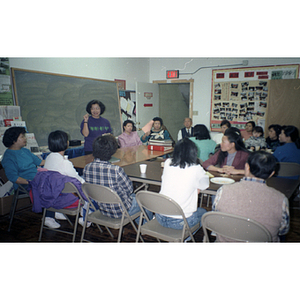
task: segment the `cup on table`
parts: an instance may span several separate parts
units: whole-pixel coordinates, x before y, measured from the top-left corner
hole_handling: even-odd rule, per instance
[[[261,150],[260,149],[260,146],[256,146],[255,149],[257,151]]]
[[[140,164],[140,172],[142,173],[146,173],[147,165],[148,164]]]

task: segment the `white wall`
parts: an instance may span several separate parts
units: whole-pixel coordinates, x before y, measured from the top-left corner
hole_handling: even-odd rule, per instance
[[[150,81],[157,80],[166,80],[166,70],[179,70],[179,73],[194,73],[198,68],[206,66],[213,66],[233,64],[237,64],[242,63],[243,60],[248,60],[248,67],[289,64],[300,64],[300,58],[244,58],[150,58]],[[200,69],[195,75],[180,75],[180,79],[194,79],[194,97],[193,110],[198,112],[198,116],[193,116],[193,124],[199,124],[201,123],[205,125],[209,128],[210,124],[210,108],[211,94],[212,70],[217,68],[209,68],[207,69]],[[238,68],[236,66],[231,68]]]
[[[137,81],[144,82],[149,82],[149,58],[13,58],[9,58],[10,67],[17,68],[62,74],[85,77],[107,80],[121,79],[126,81],[126,90],[135,90],[135,84]]]
[[[108,80],[121,79],[126,80],[126,90],[135,90],[135,82],[151,82],[154,80],[166,80],[166,70],[180,70],[181,73],[190,73],[195,72],[198,68],[206,66],[213,66],[242,63],[243,60],[248,60],[248,67],[288,64],[300,64],[300,58],[239,58],[10,58],[10,67],[63,74],[86,77]],[[193,110],[198,112],[198,116],[193,116],[193,124],[201,123],[206,125],[209,129],[210,123],[210,107],[211,93],[212,71],[213,68],[202,69],[193,75],[180,75],[180,79],[194,79],[194,99]]]

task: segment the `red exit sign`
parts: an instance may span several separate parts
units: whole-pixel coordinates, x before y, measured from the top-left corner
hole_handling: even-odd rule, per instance
[[[166,72],[166,76],[168,80],[169,79],[179,78],[179,70],[170,70]]]

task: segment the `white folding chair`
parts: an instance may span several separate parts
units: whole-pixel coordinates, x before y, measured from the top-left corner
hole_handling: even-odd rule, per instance
[[[251,219],[244,217],[225,213],[221,212],[206,212],[202,217],[201,221],[204,234],[204,238],[203,242],[209,242],[209,239],[207,230],[213,231],[217,234],[234,241],[255,242],[272,242],[272,237],[269,231],[261,224]]]
[[[79,199],[77,207],[71,208],[64,208],[60,209],[50,208],[44,208],[43,211],[43,215],[42,220],[39,237],[39,241],[41,241],[43,229],[46,229],[64,233],[67,234],[73,235],[72,242],[76,241],[75,240],[77,229],[79,216],[81,207],[84,203],[85,202],[77,188],[74,184],[70,182],[66,182],[63,190],[62,193],[75,193],[78,195]],[[46,211],[49,211],[61,213],[65,215],[70,225],[74,227],[73,232],[71,232],[59,229],[50,228],[44,225],[46,213]],[[75,216],[75,221],[74,226],[73,224],[68,217],[68,215],[71,216]]]
[[[82,185],[82,189],[86,196],[89,202],[87,209],[88,213],[90,206],[95,211],[86,215],[81,237],[81,243],[83,239],[85,234],[86,225],[88,221],[96,224],[100,231],[102,231],[99,225],[105,226],[112,238],[115,238],[108,228],[119,229],[118,238],[117,242],[120,242],[124,226],[130,223],[137,233],[137,229],[133,221],[139,216],[139,212],[135,214],[130,216],[122,201],[116,192],[108,187],[95,184],[85,183]],[[112,218],[102,214],[100,209],[96,208],[92,201],[93,200],[99,203],[117,204],[121,205],[123,213],[121,218]]]
[[[137,243],[140,235],[149,235],[154,237],[160,240],[164,240],[170,242],[183,242],[189,236],[194,243],[193,232],[197,231],[200,227],[200,223],[190,228],[187,222],[184,214],[181,208],[175,201],[168,197],[164,195],[157,193],[146,191],[141,191],[136,194],[136,198],[138,203],[141,208],[140,218],[137,237],[135,238]],[[149,220],[146,214],[144,208],[155,213],[166,215],[176,215],[181,216],[184,222],[183,228],[179,230],[165,227],[159,224],[156,218]],[[143,226],[142,223],[143,219],[148,220]]]

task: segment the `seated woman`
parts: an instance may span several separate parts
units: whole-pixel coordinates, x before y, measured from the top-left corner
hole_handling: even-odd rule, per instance
[[[271,149],[273,153],[279,145],[280,146],[279,136],[281,132],[281,126],[277,124],[273,124],[268,127],[268,136],[266,140],[267,145],[267,149]]]
[[[222,142],[222,138],[226,130],[227,129],[231,127],[231,123],[228,120],[224,119],[220,124],[221,133],[216,134],[213,138],[213,139],[216,143],[218,145]]]
[[[47,157],[45,161],[45,166],[44,164],[45,169],[52,171],[56,171],[62,174],[70,177],[74,177],[82,183],[85,182],[83,178],[79,176],[70,160],[64,158],[64,154],[67,149],[69,144],[68,137],[67,133],[63,131],[57,130],[58,131],[51,132],[48,137],[48,146],[51,153]]]
[[[153,119],[154,123],[153,124],[153,128],[149,131],[144,134],[141,138],[141,140],[143,143],[148,142],[148,140],[154,139],[155,140],[166,140],[171,139],[171,138],[168,131],[167,130],[163,128],[163,121],[161,118],[157,117],[156,117],[154,118]]]
[[[142,143],[138,135],[135,127],[133,121],[129,120],[127,120],[123,122],[123,130],[124,130],[122,134],[118,136],[118,143],[120,147],[120,148],[125,147],[129,147],[138,145],[142,145]]]
[[[239,129],[232,127],[226,130],[222,139],[221,148],[220,150],[202,164],[203,168],[210,171],[216,171],[220,173],[233,174],[244,174],[244,169],[249,153],[245,147]]]
[[[263,149],[265,149],[267,145],[266,146],[266,141],[263,135],[264,135],[264,133],[263,128],[259,126],[255,126],[253,130],[253,134],[250,138],[245,141],[245,147],[253,151],[257,151]]]
[[[67,159],[65,159],[64,154],[67,149],[69,145],[69,142],[67,133],[63,131],[57,130],[58,131],[51,132],[48,137],[48,146],[51,153],[46,157],[44,168],[50,171],[56,171],[63,175],[75,178],[84,184],[85,180],[79,176],[72,163],[72,162]],[[75,202],[67,208],[77,207],[77,202]],[[84,220],[81,216],[78,221],[82,226]],[[90,226],[90,223],[87,225]],[[86,203],[85,206],[86,208]]]
[[[253,130],[256,125],[254,121],[251,121],[247,122],[245,126],[245,130],[241,132],[242,139],[245,141],[250,138],[251,135],[252,137],[253,131]]]
[[[37,173],[37,166],[40,166],[42,164],[42,160],[32,153],[25,147],[27,143],[25,132],[26,134],[25,127],[11,127],[5,131],[3,138],[3,142],[4,146],[8,148],[5,152],[2,159],[1,163],[5,171],[7,177],[14,185],[15,191],[18,187],[18,184],[24,185],[25,187],[29,184],[28,180],[33,180],[33,179]],[[58,219],[65,218],[60,214],[56,214],[53,212],[47,212],[45,221],[45,225],[51,228],[59,228],[60,224],[55,221],[54,216]]]
[[[281,132],[279,136],[279,141],[284,144],[281,146],[277,147],[274,153],[273,154],[279,163],[280,162],[292,162],[300,164],[300,145],[299,132],[296,126],[283,126],[281,130]]]
[[[202,124],[197,124],[194,128],[194,137],[190,137],[189,139],[195,143],[197,147],[198,151],[197,155],[201,162],[206,161],[209,157],[210,154],[214,154],[214,151],[216,146],[216,142],[212,140],[211,139],[209,132],[206,126]]]
[[[170,158],[165,161],[163,173],[160,193],[169,197],[179,204],[182,209],[190,227],[192,227],[198,223],[201,223],[201,217],[206,211],[205,209],[198,207],[197,209],[198,199],[198,195],[200,191],[206,189],[209,185],[209,179],[205,172],[201,166],[197,157],[197,147],[192,141],[187,138],[185,138],[176,143],[173,154],[173,158]],[[181,229],[183,228],[183,220],[177,216],[168,216],[156,214],[157,221],[163,226],[168,228]]]

